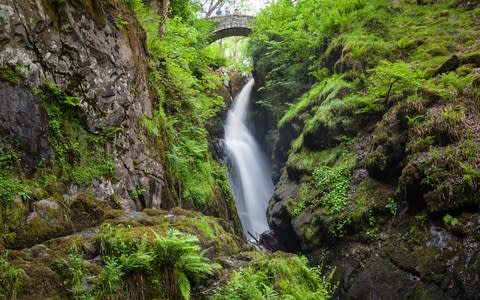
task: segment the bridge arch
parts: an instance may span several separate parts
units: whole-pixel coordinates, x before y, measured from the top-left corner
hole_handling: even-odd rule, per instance
[[[208,19],[217,23],[218,24],[210,38],[210,43],[220,39],[233,36],[248,36],[252,33],[251,24],[253,18],[252,16],[244,15],[227,15],[225,16],[219,16],[208,18]]]

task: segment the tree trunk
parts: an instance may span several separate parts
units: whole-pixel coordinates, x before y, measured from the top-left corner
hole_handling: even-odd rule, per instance
[[[170,1],[168,0],[162,0],[161,17],[160,25],[159,30],[159,37],[162,38],[165,36],[166,30],[166,24],[168,16],[169,7]]]

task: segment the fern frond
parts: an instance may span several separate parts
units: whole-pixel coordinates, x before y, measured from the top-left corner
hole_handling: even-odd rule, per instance
[[[177,274],[178,284],[179,289],[182,295],[185,300],[190,300],[191,294],[191,287],[190,282],[187,277],[185,273],[177,270]]]

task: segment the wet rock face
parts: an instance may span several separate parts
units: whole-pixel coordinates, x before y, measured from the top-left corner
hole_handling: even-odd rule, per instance
[[[272,198],[269,202],[269,205],[267,211],[267,219],[270,227],[275,234],[280,244],[286,249],[290,251],[297,251],[300,249],[299,242],[291,223],[291,217],[287,210],[287,203],[289,199],[297,190],[297,185],[288,178],[288,175],[285,171],[277,185]]]
[[[15,66],[23,70],[25,90],[41,86],[46,82],[55,83],[64,91],[81,99],[80,114],[85,127],[91,134],[101,134],[111,130],[121,129],[109,151],[115,155],[117,177],[121,180],[112,187],[123,207],[141,209],[145,207],[158,208],[162,206],[162,189],[164,185],[164,170],[159,158],[158,149],[149,149],[143,142],[144,129],[138,123],[139,118],[152,115],[152,101],[148,94],[147,82],[146,52],[144,46],[145,36],[133,18],[127,16],[130,28],[122,32],[116,25],[114,21],[119,12],[105,2],[97,9],[93,9],[85,2],[70,2],[50,7],[44,5],[49,1],[24,1],[0,0],[0,67]],[[25,152],[26,162],[33,167],[36,160],[50,151],[47,142],[47,124],[43,115],[39,100],[21,89],[1,82],[0,89],[1,100],[0,105],[0,140],[8,135],[18,137],[23,148],[29,144]],[[135,187],[145,190],[142,201],[133,202],[128,195],[128,187]]]
[[[50,154],[51,150],[48,141],[48,121],[42,106],[40,99],[34,96],[20,87],[13,86],[6,82],[0,81],[0,146],[15,146],[13,144],[17,144],[21,156],[21,160],[28,169],[34,169],[37,160],[46,159]]]

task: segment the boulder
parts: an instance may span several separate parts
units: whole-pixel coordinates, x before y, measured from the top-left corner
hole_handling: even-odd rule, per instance
[[[15,232],[15,236],[11,240],[7,241],[7,245],[9,248],[18,249],[29,247],[53,238],[66,235],[73,232],[73,227],[66,208],[59,203],[51,199],[44,199],[33,203],[33,210],[27,217],[25,223]]]

